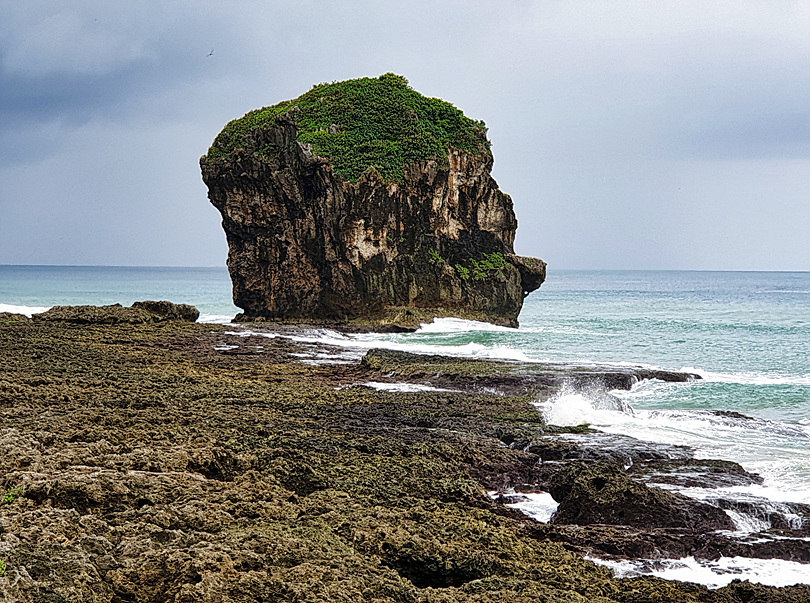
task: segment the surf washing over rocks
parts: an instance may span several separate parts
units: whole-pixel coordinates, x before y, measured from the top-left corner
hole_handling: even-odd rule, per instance
[[[805,311],[810,301],[810,273],[652,272],[569,272],[555,273],[544,286],[543,294],[527,298],[518,330],[449,318],[426,324],[413,334],[342,334],[323,332],[301,335],[326,346],[340,346],[349,354],[373,348],[478,358],[593,366],[621,365],[684,370],[701,378],[678,383],[642,380],[626,392],[564,387],[556,397],[537,406],[549,425],[589,425],[603,432],[674,447],[689,446],[697,459],[724,459],[737,462],[762,480],[745,484],[694,485],[687,481],[654,484],[725,509],[740,536],[782,527],[808,532],[807,513],[810,503],[810,358],[810,322]],[[774,585],[810,582],[810,566],[786,560],[722,559],[708,565],[686,558],[668,563],[623,562],[610,565],[621,574],[644,573],[720,586],[737,577]],[[541,521],[548,521],[555,503],[542,495],[530,494],[514,505]]]
[[[650,483],[723,508],[740,539],[767,530],[807,530],[805,505],[810,505],[810,346],[810,323],[806,311],[810,297],[810,273],[796,273],[559,271],[550,275],[541,294],[530,295],[525,301],[518,329],[450,318],[436,320],[411,333],[342,333],[327,329],[303,329],[282,333],[251,327],[252,332],[270,337],[284,337],[311,344],[303,363],[355,362],[371,348],[474,358],[599,367],[623,365],[686,371],[702,378],[678,383],[642,380],[626,391],[567,388],[537,408],[549,423],[572,425],[586,423],[602,432],[606,447],[616,448],[622,437],[631,436],[676,456],[688,445],[697,459],[722,459],[739,462],[745,470],[762,478],[744,483],[710,484],[681,477]],[[52,283],[15,285],[14,279],[3,279],[0,303],[22,313],[67,303],[131,303],[136,299],[106,298],[99,291],[110,291],[110,283],[123,283],[133,291],[148,291],[148,298],[193,302],[205,318],[232,315],[227,274],[223,269],[202,275],[194,269],[165,274],[150,268],[124,278],[120,269],[48,269]],[[725,557],[710,563],[688,558],[657,562],[602,560],[623,575],[638,572],[720,586],[734,577],[770,584],[810,583],[810,565],[788,560]],[[546,496],[533,492],[509,504],[533,514],[538,521],[548,521],[556,504]],[[84,287],[64,286],[80,272]],[[249,330],[234,325],[233,333],[247,334]],[[62,293],[54,294],[53,284],[62,282]],[[372,380],[370,387],[393,387]],[[447,389],[441,385],[425,383],[426,388]]]

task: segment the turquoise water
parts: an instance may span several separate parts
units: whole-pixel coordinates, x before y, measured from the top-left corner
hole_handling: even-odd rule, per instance
[[[526,299],[518,330],[453,319],[440,319],[414,333],[340,336],[323,332],[315,336],[325,343],[363,349],[378,346],[417,352],[455,354],[476,357],[587,364],[627,364],[690,370],[704,379],[679,385],[645,381],[629,392],[613,392],[633,406],[633,414],[594,409],[584,392],[567,391],[541,409],[550,421],[565,424],[589,423],[601,429],[653,441],[694,446],[699,456],[734,460],[765,477],[765,485],[750,490],[774,500],[810,503],[810,273],[602,271],[550,271],[546,284]],[[711,411],[732,411],[748,415],[751,419],[719,416]]]

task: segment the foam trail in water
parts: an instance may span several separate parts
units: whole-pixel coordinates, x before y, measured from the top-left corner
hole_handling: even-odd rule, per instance
[[[233,315],[206,314],[201,314],[197,321],[198,323],[209,324],[230,324],[233,318]]]
[[[705,382],[714,383],[722,383],[752,385],[810,385],[810,375],[771,375],[762,373],[748,372],[730,373],[714,372],[694,367],[682,367],[681,371],[698,374]]]
[[[487,346],[473,342],[464,345],[448,346],[396,340],[382,337],[378,334],[346,334],[328,329],[316,329],[293,334],[275,333],[270,333],[248,330],[230,333],[244,337],[254,336],[273,337],[284,337],[297,342],[339,347],[365,351],[377,348],[423,354],[448,355],[473,358],[512,360],[527,362],[536,362],[526,356],[524,352],[507,346],[499,345]]]
[[[51,308],[51,306],[44,307],[38,306],[12,305],[13,304],[0,304],[0,312],[6,312],[20,314],[30,317],[34,314],[45,312]]]
[[[360,384],[380,391],[399,392],[409,393],[418,392],[455,392],[460,390],[454,390],[434,387],[429,385],[404,383],[365,382]]]
[[[622,561],[603,560],[591,557],[585,557],[593,562],[612,568],[617,577],[629,577],[641,575],[651,575],[667,579],[702,584],[710,588],[718,588],[728,585],[734,578],[776,587],[810,583],[810,565],[777,559],[756,559],[737,557],[722,557],[716,560],[696,560],[693,556],[680,559],[665,559]]]
[[[449,317],[447,318],[435,318],[431,323],[422,323],[415,334],[439,333],[463,333],[479,331],[510,332],[517,333],[519,329],[496,325],[489,323]]]

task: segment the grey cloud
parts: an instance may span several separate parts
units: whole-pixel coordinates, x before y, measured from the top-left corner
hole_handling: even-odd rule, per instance
[[[0,137],[0,262],[58,262],[65,257],[89,263],[205,264],[224,262],[224,238],[200,182],[197,160],[225,122],[255,108],[299,95],[315,83],[394,71],[406,75],[418,91],[446,99],[489,126],[496,158],[495,177],[513,197],[519,222],[517,249],[565,267],[746,268],[751,261],[738,251],[755,240],[761,268],[809,268],[810,244],[796,224],[810,228],[808,151],[810,147],[810,12],[800,3],[726,3],[685,0],[677,3],[507,0],[498,4],[479,0],[405,3],[247,0],[225,4],[208,0],[119,4],[101,0],[4,4],[0,24]],[[774,208],[767,226],[749,218],[766,201]],[[31,179],[59,178],[47,186],[30,186]],[[739,200],[734,219],[722,217]]]

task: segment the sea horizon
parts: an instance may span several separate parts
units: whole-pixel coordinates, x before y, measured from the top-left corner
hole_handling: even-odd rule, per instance
[[[810,269],[794,269],[790,268],[760,269],[710,268],[597,268],[555,267],[551,265],[552,272],[562,271],[591,272],[729,272],[752,273],[809,273]],[[227,265],[191,265],[103,264],[16,264],[0,263],[0,268],[33,268],[37,267],[50,268],[127,268],[144,269],[148,268],[163,269],[227,269]]]

